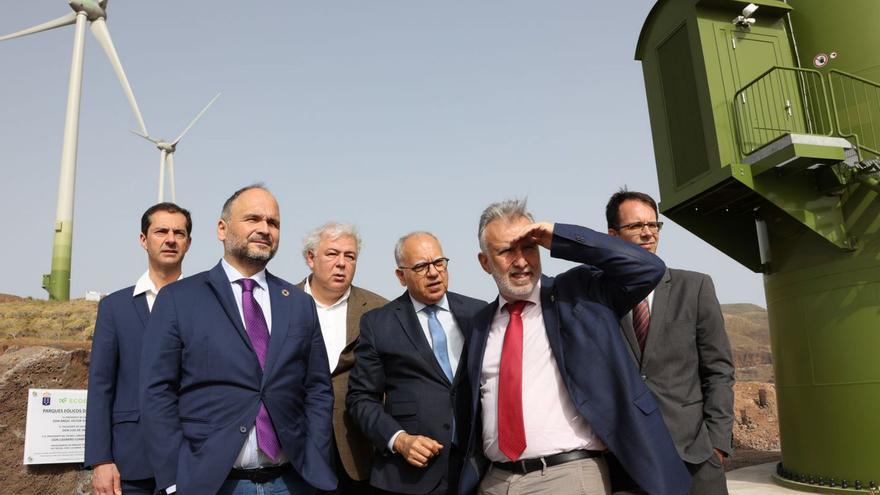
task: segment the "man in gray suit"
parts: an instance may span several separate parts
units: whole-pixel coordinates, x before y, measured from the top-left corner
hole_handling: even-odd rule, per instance
[[[334,394],[333,427],[335,442],[331,443],[331,459],[334,463],[339,483],[335,494],[365,494],[373,492],[368,480],[371,469],[372,446],[355,425],[345,408],[345,398],[348,388],[349,375],[354,363],[354,348],[358,339],[361,316],[368,311],[385,305],[388,301],[375,293],[352,285],[362,242],[356,227],[351,224],[329,222],[310,232],[303,240],[302,254],[311,271],[310,275],[297,285],[314,298],[327,352]]]
[[[722,460],[732,452],[733,398],[734,367],[723,318],[711,278],[706,274],[669,268],[654,291],[622,319],[621,329],[644,380],[657,399],[663,416],[681,457],[693,476],[689,494],[728,494]],[[653,253],[657,251],[662,223],[658,221],[657,204],[649,195],[623,189],[612,196],[606,207],[608,233],[634,243]],[[613,459],[609,462],[614,493],[643,493]]]

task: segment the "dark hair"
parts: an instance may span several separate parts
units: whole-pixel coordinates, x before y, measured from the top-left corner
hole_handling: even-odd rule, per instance
[[[606,216],[607,228],[617,230],[619,227],[619,208],[622,203],[628,200],[635,200],[646,204],[652,207],[657,218],[659,218],[659,213],[657,204],[653,198],[649,195],[641,192],[627,190],[625,186],[611,196],[606,206],[605,214]]]
[[[170,213],[179,213],[185,216],[186,222],[186,228],[187,236],[191,238],[192,224],[191,213],[186,209],[181,207],[174,203],[168,202],[163,202],[154,205],[147,209],[143,214],[141,218],[141,233],[146,236],[148,232],[151,222],[150,218],[155,212],[162,211]]]
[[[260,189],[269,192],[263,183],[254,183],[236,190],[224,203],[221,212],[221,219],[227,222],[230,220],[231,208],[232,203],[243,193],[249,190],[256,189]]]

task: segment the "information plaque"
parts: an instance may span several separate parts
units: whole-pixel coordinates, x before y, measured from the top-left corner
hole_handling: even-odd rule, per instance
[[[87,389],[29,389],[23,464],[81,463],[84,459],[85,425],[87,396]]]

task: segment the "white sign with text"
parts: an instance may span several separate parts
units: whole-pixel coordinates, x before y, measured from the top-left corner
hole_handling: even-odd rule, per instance
[[[23,464],[81,463],[84,459],[85,427],[87,394],[86,389],[29,389]]]

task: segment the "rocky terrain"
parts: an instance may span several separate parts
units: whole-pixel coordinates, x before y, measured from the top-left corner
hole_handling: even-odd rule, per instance
[[[77,495],[90,493],[90,472],[68,464],[32,466],[22,464],[27,388],[86,388],[91,334],[93,330],[97,303],[87,301],[53,302],[28,299],[0,294],[0,442],[9,447],[0,452],[0,483],[4,493]],[[735,387],[734,455],[725,461],[727,469],[780,460],[775,389],[773,379],[766,311],[758,306],[747,304],[722,305],[726,325],[733,349],[738,381]]]

